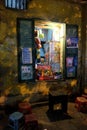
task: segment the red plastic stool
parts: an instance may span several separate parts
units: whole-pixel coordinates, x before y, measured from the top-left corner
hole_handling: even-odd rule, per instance
[[[36,114],[31,113],[33,114],[27,114],[24,116],[25,120],[25,130],[38,130],[38,121],[35,115]]]
[[[31,105],[27,102],[23,102],[19,103],[18,107],[20,112],[22,112],[24,114],[28,114],[32,113]]]
[[[82,98],[83,97],[87,99],[87,94],[82,94]]]
[[[75,102],[75,106],[78,110],[79,111],[86,112],[87,110],[87,99],[83,97],[77,97]]]

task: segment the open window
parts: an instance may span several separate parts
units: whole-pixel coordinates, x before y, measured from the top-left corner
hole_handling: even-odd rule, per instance
[[[69,78],[76,78],[77,76],[78,56],[78,26],[76,25],[67,25],[63,23],[59,23],[48,21],[38,20],[26,19],[22,19],[18,18],[17,21],[17,28],[18,52],[18,75],[19,81],[25,82],[26,81],[30,81],[49,80],[55,80]]]
[[[36,58],[35,63],[36,75],[36,79],[39,80],[49,80],[62,79],[64,74],[63,75],[64,71],[64,53],[65,49],[64,51],[65,45],[65,24],[52,22],[48,21],[49,22],[41,21],[36,21],[35,24],[35,32],[37,32],[37,34],[36,38],[39,39],[38,44],[36,40],[35,44],[36,42]],[[41,45],[38,48],[37,44],[39,45],[40,42]]]

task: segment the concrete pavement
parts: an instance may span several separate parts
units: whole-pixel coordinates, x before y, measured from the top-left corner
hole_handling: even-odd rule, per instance
[[[36,104],[32,104],[32,112],[36,115],[39,125],[39,130],[87,130],[87,113],[78,112],[76,108],[75,109],[75,104],[71,102],[69,102],[68,105],[68,111],[67,111],[68,113],[67,114],[63,114],[60,109],[60,104],[55,105],[54,108],[54,112],[49,112],[48,108],[48,104],[46,103],[42,103],[44,104],[40,103],[35,105]],[[8,117],[7,115],[3,113],[3,116],[1,120],[0,118],[0,130],[12,130],[7,127],[8,121]],[[1,114],[4,111],[0,111]]]

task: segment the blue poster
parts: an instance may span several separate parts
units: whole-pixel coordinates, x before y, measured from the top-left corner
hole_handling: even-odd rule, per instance
[[[69,47],[74,48],[72,47],[77,48],[78,48],[78,38],[76,37],[70,37],[72,38],[67,38],[66,41],[66,46]]]
[[[76,70],[74,66],[72,67],[67,67],[67,77],[72,78],[70,77],[75,77],[75,70]]]
[[[28,64],[32,63],[32,48],[26,48],[26,47],[22,49],[22,63],[24,64]]]

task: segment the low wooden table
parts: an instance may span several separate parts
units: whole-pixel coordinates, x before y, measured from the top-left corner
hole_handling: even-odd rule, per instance
[[[54,107],[54,104],[61,103],[61,106],[62,112],[67,113],[67,109],[68,99],[68,95],[66,94],[61,93],[60,95],[57,91],[50,91],[49,94],[49,110],[52,111],[53,111]]]

